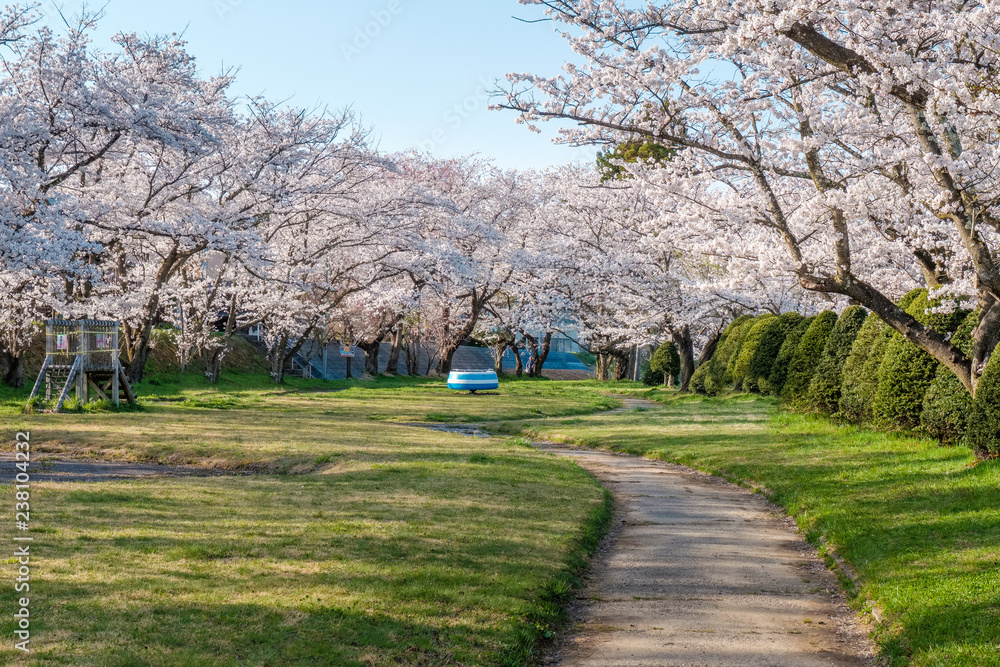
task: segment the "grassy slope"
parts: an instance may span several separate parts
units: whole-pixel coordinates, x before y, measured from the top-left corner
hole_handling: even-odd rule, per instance
[[[894,664],[983,666],[1000,665],[1000,462],[977,463],[968,449],[939,447],[929,440],[835,425],[820,417],[777,412],[771,400],[746,396],[712,399],[654,391],[649,396],[664,403],[662,409],[531,422],[529,429],[546,437],[658,458],[702,469],[751,486],[759,486],[793,515],[809,538],[825,540],[858,571],[861,582],[857,605],[871,600],[885,615],[877,633],[883,651]]]
[[[593,480],[574,465],[512,441],[473,439],[387,421],[508,419],[543,414],[573,414],[615,404],[584,389],[527,382],[504,383],[500,393],[472,398],[444,391],[441,381],[386,381],[337,393],[319,393],[330,386],[308,382],[277,389],[266,381],[230,375],[224,394],[187,376],[143,384],[145,409],[139,412],[17,416],[20,394],[8,394],[0,420],[4,432],[30,428],[37,452],[234,466],[251,465],[274,471],[310,474],[66,484],[33,483],[32,507],[36,558],[32,584],[35,643],[30,663],[75,665],[522,664],[536,638],[554,622],[581,559],[608,518],[608,497]],[[0,608],[12,609],[15,597],[11,586],[0,587]],[[6,484],[0,493],[4,508],[13,505],[13,489]],[[0,664],[17,659],[7,642],[0,649]],[[12,636],[11,615],[3,615],[0,634]],[[0,540],[9,542],[10,521],[0,524]]]

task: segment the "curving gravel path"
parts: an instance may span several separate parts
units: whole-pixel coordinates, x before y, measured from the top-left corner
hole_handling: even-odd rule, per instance
[[[794,523],[760,496],[719,479],[680,466],[605,452],[538,443],[546,451],[573,459],[603,482],[613,492],[619,508],[618,524],[593,565],[590,580],[571,611],[578,622],[578,633],[562,642],[542,662],[570,667],[784,667],[857,666],[872,664],[873,649],[849,608],[844,604],[837,581],[795,529]],[[624,409],[640,406],[656,409],[653,403],[629,399]]]
[[[857,667],[875,665],[875,650],[855,615],[846,605],[835,577],[797,531],[794,522],[760,495],[715,477],[682,466],[625,455],[535,441],[539,449],[570,458],[597,477],[614,495],[617,507],[616,524],[590,569],[589,582],[570,610],[577,630],[550,649],[541,663],[573,667]],[[476,425],[432,424],[404,424],[476,437],[490,437]],[[622,397],[623,406],[611,412],[620,414],[635,408],[658,409],[656,402]]]

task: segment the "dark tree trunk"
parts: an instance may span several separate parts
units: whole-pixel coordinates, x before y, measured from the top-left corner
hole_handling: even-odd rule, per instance
[[[509,347],[514,355],[515,361],[515,375],[518,377],[523,377],[524,369],[524,365],[520,353],[520,347],[516,344],[511,344]]]
[[[697,363],[697,368],[709,362],[714,355],[722,334],[723,328],[721,328],[714,333],[700,353]]]
[[[526,349],[529,357],[528,371],[528,375],[531,379],[537,376],[537,368],[539,352],[537,339],[527,334],[522,334]]]
[[[403,333],[403,328],[400,324],[395,330],[385,373],[396,375],[402,345]]]
[[[693,338],[687,325],[673,332],[672,339],[677,348],[678,354],[680,358],[680,382],[679,386],[680,390],[685,392],[689,390],[690,381],[693,375],[695,369],[693,343]],[[712,344],[713,351],[717,342],[717,338]]]
[[[537,377],[541,377],[544,364],[550,351],[552,336],[553,336],[552,332],[546,332],[542,342],[541,348],[538,354],[535,370],[535,374]]]
[[[150,352],[151,325],[149,325],[132,344],[132,356],[126,368],[126,373],[130,382],[137,383],[142,380],[144,373],[144,369],[148,359]]]
[[[473,331],[478,320],[479,314],[478,308],[474,308],[469,317],[464,324],[441,349],[440,356],[437,366],[437,371],[439,375],[446,376],[451,372],[452,368],[453,358],[459,347]]]
[[[615,366],[615,370],[614,377],[615,381],[621,381],[627,378],[629,366],[629,354],[616,353],[614,354]]]
[[[419,354],[420,348],[419,343],[412,341],[407,344],[406,355],[406,366],[408,374],[413,377],[416,377],[420,375],[419,363]]]
[[[20,354],[15,356],[5,349],[0,354],[0,367],[2,367],[3,376],[2,380],[4,385],[15,388],[22,388],[24,385],[24,357]]]
[[[373,342],[359,342],[357,346],[365,352],[365,373],[374,376],[378,374],[379,356],[381,345],[381,341],[377,340]]]

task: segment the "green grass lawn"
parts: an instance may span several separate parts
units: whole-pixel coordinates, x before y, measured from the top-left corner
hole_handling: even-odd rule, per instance
[[[472,395],[448,390],[443,379],[380,378],[373,382],[330,382],[293,380],[279,387],[263,376],[224,375],[218,386],[208,385],[201,377],[188,375],[147,379],[138,390],[141,410],[133,412],[96,412],[20,415],[28,391],[0,393],[0,418],[10,430],[34,430],[38,454],[249,469],[283,473],[317,471],[362,460],[402,441],[424,449],[437,447],[441,434],[414,432],[402,425],[412,422],[481,422],[582,414],[616,407],[620,402],[596,392],[586,384],[523,380],[502,382],[500,390]]]
[[[617,402],[580,387],[536,382],[506,382],[497,393],[471,397],[446,391],[442,381],[381,381],[330,394],[335,383],[301,382],[278,388],[263,380],[231,376],[217,389],[196,378],[157,378],[142,384],[142,411],[19,415],[22,393],[4,395],[3,438],[9,442],[15,430],[31,429],[35,454],[191,463],[226,468],[258,468],[267,475],[86,483],[32,484],[33,557],[32,584],[33,651],[26,661],[6,640],[0,647],[0,663],[24,662],[40,665],[523,665],[540,637],[553,631],[575,578],[609,518],[609,496],[579,467],[509,438],[477,439],[405,425],[413,421],[468,421],[576,414],[614,406]],[[18,595],[8,584],[0,588],[0,608],[11,610]],[[0,635],[10,638],[14,627],[10,613],[0,617]],[[13,510],[13,488],[3,485],[0,502]],[[0,540],[10,545],[12,522],[0,526]]]
[[[809,539],[832,546],[860,576],[853,603],[880,614],[876,639],[893,665],[1000,666],[1000,463],[976,461],[967,449],[939,447],[929,440],[835,425],[825,418],[781,412],[773,401],[749,395],[707,399],[623,383],[505,381],[497,393],[474,396],[447,391],[442,380],[404,379],[333,383],[295,381],[278,388],[264,378],[228,374],[217,388],[194,376],[160,376],[142,383],[140,411],[20,415],[26,391],[0,393],[2,430],[31,429],[36,454],[166,462],[262,471],[262,475],[77,484],[34,484],[32,502],[36,540],[32,611],[36,642],[30,664],[101,665],[522,665],[538,639],[557,626],[561,603],[608,516],[608,496],[575,465],[532,449],[512,437],[476,439],[414,427],[411,422],[485,423],[510,437],[523,432],[682,463],[760,489],[794,516]],[[601,412],[619,404],[607,392],[648,396],[661,406],[612,414]],[[10,610],[16,593],[0,587],[0,605]],[[0,664],[19,658],[4,644]],[[10,637],[10,615],[2,616],[0,632]],[[12,488],[4,487],[0,501],[12,507]],[[10,523],[0,528],[0,539],[9,543]]]
[[[1000,461],[978,462],[966,448],[944,448],[927,439],[835,425],[823,417],[780,412],[771,400],[746,395],[712,399],[655,390],[648,395],[663,407],[614,415],[596,415],[528,422],[526,429],[552,440],[577,443],[671,461],[707,471],[761,490],[792,514],[808,538],[831,545],[859,573],[860,585],[855,602],[860,608],[872,602],[883,615],[876,638],[893,665],[986,667],[1000,664]],[[518,431],[518,424],[503,425],[505,430]]]

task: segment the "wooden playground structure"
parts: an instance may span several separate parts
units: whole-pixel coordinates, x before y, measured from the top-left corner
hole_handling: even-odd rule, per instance
[[[129,403],[136,404],[135,397],[119,360],[118,322],[95,320],[63,320],[55,319],[46,321],[46,356],[29,399],[29,405],[38,395],[44,380],[46,402],[51,402],[56,391],[58,398],[53,412],[60,412],[70,394],[75,392],[75,397],[81,405],[86,403],[93,397],[119,405],[122,390]]]

